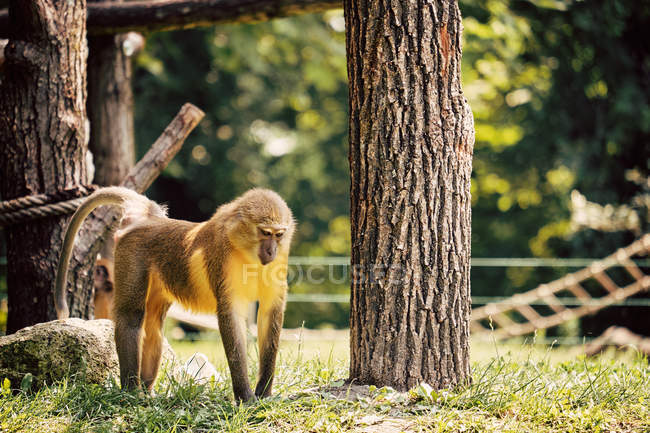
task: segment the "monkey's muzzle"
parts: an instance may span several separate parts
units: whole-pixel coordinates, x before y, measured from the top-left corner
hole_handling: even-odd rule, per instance
[[[263,266],[269,263],[274,260],[277,254],[277,241],[271,238],[269,239],[263,239],[260,244],[258,256]]]

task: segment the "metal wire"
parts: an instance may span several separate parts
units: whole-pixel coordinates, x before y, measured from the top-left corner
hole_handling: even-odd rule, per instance
[[[603,260],[600,258],[471,258],[471,267],[561,267],[576,268],[590,266],[594,261]],[[291,256],[289,260],[289,265],[322,266],[350,266],[350,256],[325,257]],[[637,266],[650,267],[650,259],[638,259],[633,261]],[[611,263],[610,267],[619,267],[624,266],[619,263]]]
[[[594,299],[581,301],[575,298],[557,298],[557,301],[552,301],[546,302],[541,300],[530,302],[518,302],[514,300],[511,302],[505,302],[511,298],[500,296],[472,296],[472,305],[484,305],[492,303],[505,303],[505,305],[521,305],[544,306],[554,305],[571,306],[594,305],[624,306],[639,307],[650,307],[650,299],[636,298],[632,299],[628,299],[613,303],[609,303],[598,299]],[[287,302],[296,303],[349,303],[350,299],[349,293],[330,294],[318,293],[288,293]]]

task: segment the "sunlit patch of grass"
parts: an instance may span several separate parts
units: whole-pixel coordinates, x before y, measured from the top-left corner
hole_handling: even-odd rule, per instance
[[[0,398],[0,432],[204,432],[213,431],[236,432],[272,432],[305,431],[314,432],[379,431],[382,425],[398,426],[405,432],[510,431],[569,432],[650,431],[650,369],[646,358],[627,354],[621,359],[611,355],[589,359],[567,350],[527,345],[488,345],[482,348],[480,358],[473,363],[472,384],[450,390],[433,390],[423,385],[407,393],[398,393],[389,388],[359,387],[356,394],[340,388],[348,372],[347,352],[332,343],[298,341],[283,344],[279,359],[273,397],[245,405],[234,405],[229,377],[225,364],[204,348],[212,347],[222,350],[219,340],[203,345],[174,345],[183,360],[196,351],[203,351],[216,363],[226,379],[200,384],[179,381],[169,368],[161,373],[153,394],[122,392],[113,380],[101,385],[91,385],[69,380],[33,393],[3,392]],[[256,348],[250,345],[251,381],[256,375]]]
[[[296,338],[280,341],[279,357],[290,359],[299,357],[303,359],[324,359],[332,356],[336,362],[347,363],[349,359],[349,346],[348,333],[344,331],[338,334],[343,338],[321,339],[316,340],[301,338],[299,334]],[[219,367],[226,368],[227,363],[224,350],[218,333],[206,333],[201,335],[201,339],[195,341],[170,339],[171,346],[181,359],[188,359],[193,353],[200,352],[206,354],[209,360]],[[251,358],[257,356],[255,340],[251,337],[249,341],[249,350]]]
[[[513,419],[530,426],[544,427],[547,431],[578,431],[591,432],[617,430],[612,426],[628,423],[637,427],[650,428],[650,412],[648,406],[650,395],[650,373],[647,360],[640,357],[630,362],[622,363],[612,360],[599,359],[589,360],[581,356],[573,360],[554,364],[542,359],[513,360],[506,357],[493,358],[488,362],[474,366],[473,381],[471,386],[448,393],[434,393],[426,400],[442,409],[481,410],[493,417],[504,419]]]

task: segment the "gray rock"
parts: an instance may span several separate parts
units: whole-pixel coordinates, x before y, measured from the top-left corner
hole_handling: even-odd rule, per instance
[[[111,375],[119,382],[119,367],[115,347],[113,322],[105,319],[95,320],[86,320],[74,318],[38,324],[22,329],[11,335],[0,337],[0,380],[10,379],[12,388],[20,388],[23,381],[33,389],[39,388],[45,384],[51,384],[64,378],[79,379],[89,383],[102,383]],[[166,341],[163,351],[163,362],[174,361],[175,357],[171,348]]]

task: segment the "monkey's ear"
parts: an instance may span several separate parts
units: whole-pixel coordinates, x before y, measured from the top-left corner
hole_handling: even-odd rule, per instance
[[[297,229],[298,221],[292,216],[291,215],[288,226],[289,227],[288,232],[289,235],[293,236],[293,235]]]
[[[228,235],[230,238],[232,233],[233,234],[240,232],[240,228],[243,222],[243,216],[239,210],[233,210],[230,214],[226,216],[226,219],[224,224]]]

